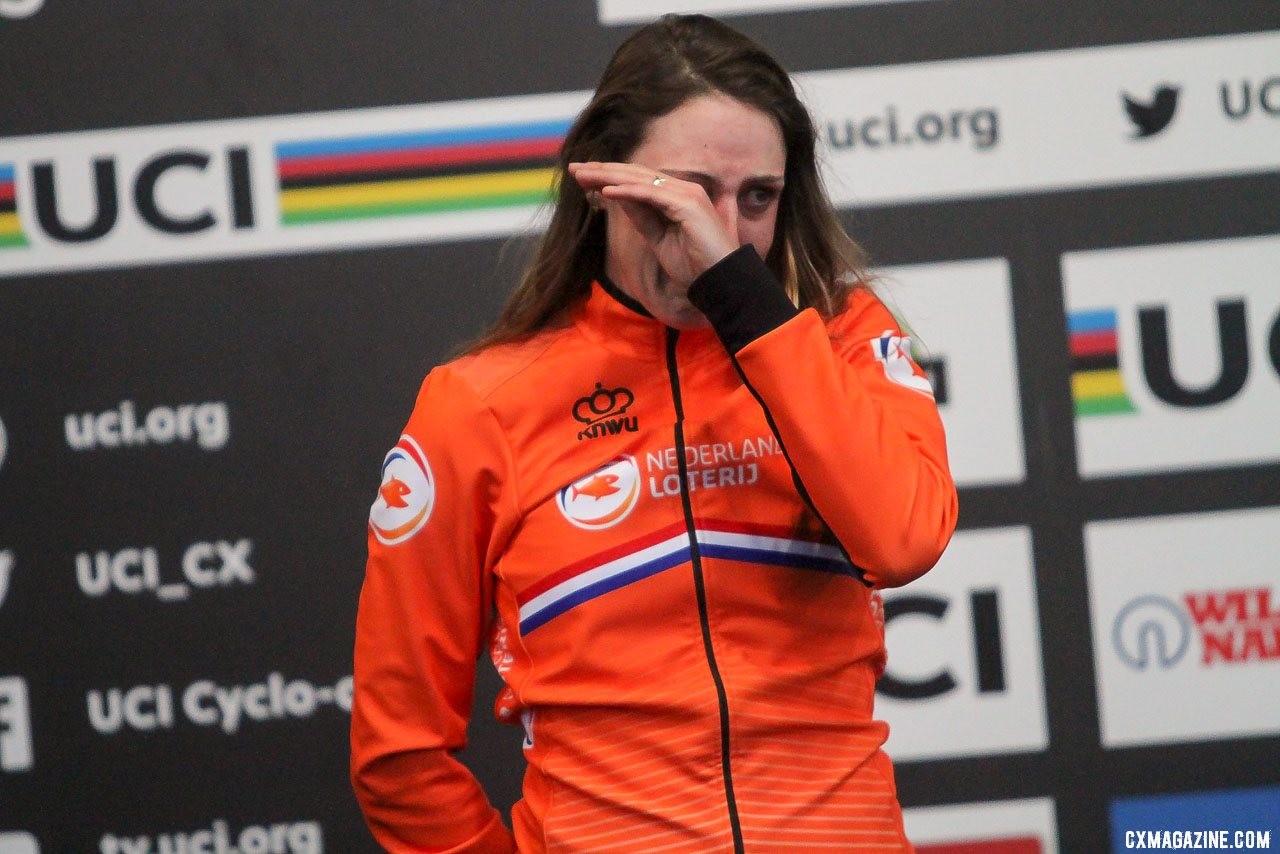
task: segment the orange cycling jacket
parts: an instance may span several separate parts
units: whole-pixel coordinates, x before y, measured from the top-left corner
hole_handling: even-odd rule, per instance
[[[685,851],[909,851],[884,743],[888,728],[872,716],[874,684],[885,660],[877,588],[906,584],[933,566],[953,533],[958,506],[932,392],[888,310],[864,288],[831,321],[795,308],[754,250],[745,246],[702,275],[689,292],[712,328],[677,333],[607,283],[596,282],[566,323],[517,344],[491,347],[431,371],[401,439],[384,460],[382,482],[370,515],[369,560],[357,618],[352,746],[353,783],[373,835],[390,852]],[[463,746],[477,658],[489,644],[506,685],[496,714],[525,725],[526,776],[509,830],[454,752]]]

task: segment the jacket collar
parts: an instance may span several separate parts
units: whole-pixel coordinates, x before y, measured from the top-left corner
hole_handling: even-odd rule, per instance
[[[593,342],[609,350],[633,357],[647,360],[666,359],[668,327],[656,319],[638,302],[603,276],[593,282],[588,296],[574,312],[574,324]],[[680,357],[720,346],[713,331],[709,328],[680,331],[678,343]]]

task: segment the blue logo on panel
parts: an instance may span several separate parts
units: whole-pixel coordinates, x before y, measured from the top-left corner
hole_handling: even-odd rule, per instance
[[[1110,811],[1112,852],[1125,852],[1140,848],[1214,848],[1261,849],[1280,848],[1280,787],[1260,788],[1126,798],[1112,801]]]

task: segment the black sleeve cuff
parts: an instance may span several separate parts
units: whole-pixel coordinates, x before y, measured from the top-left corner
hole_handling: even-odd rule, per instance
[[[781,325],[799,313],[786,294],[782,286],[751,245],[744,245],[705,271],[691,285],[688,292],[689,300],[709,321],[728,352],[734,354],[753,341]]]

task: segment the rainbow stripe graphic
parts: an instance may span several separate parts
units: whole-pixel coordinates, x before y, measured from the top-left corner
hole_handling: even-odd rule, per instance
[[[571,120],[557,120],[283,143],[276,146],[280,195],[281,223],[290,225],[413,214],[445,213],[540,204],[548,199],[552,187],[554,162]]]
[[[1133,413],[1137,411],[1126,392],[1118,360],[1117,316],[1115,309],[1096,309],[1073,312],[1067,317],[1072,371],[1071,382],[1076,416],[1085,416]]]
[[[15,169],[12,163],[0,163],[0,250],[27,246],[28,242],[23,231],[21,222],[17,213]]]

